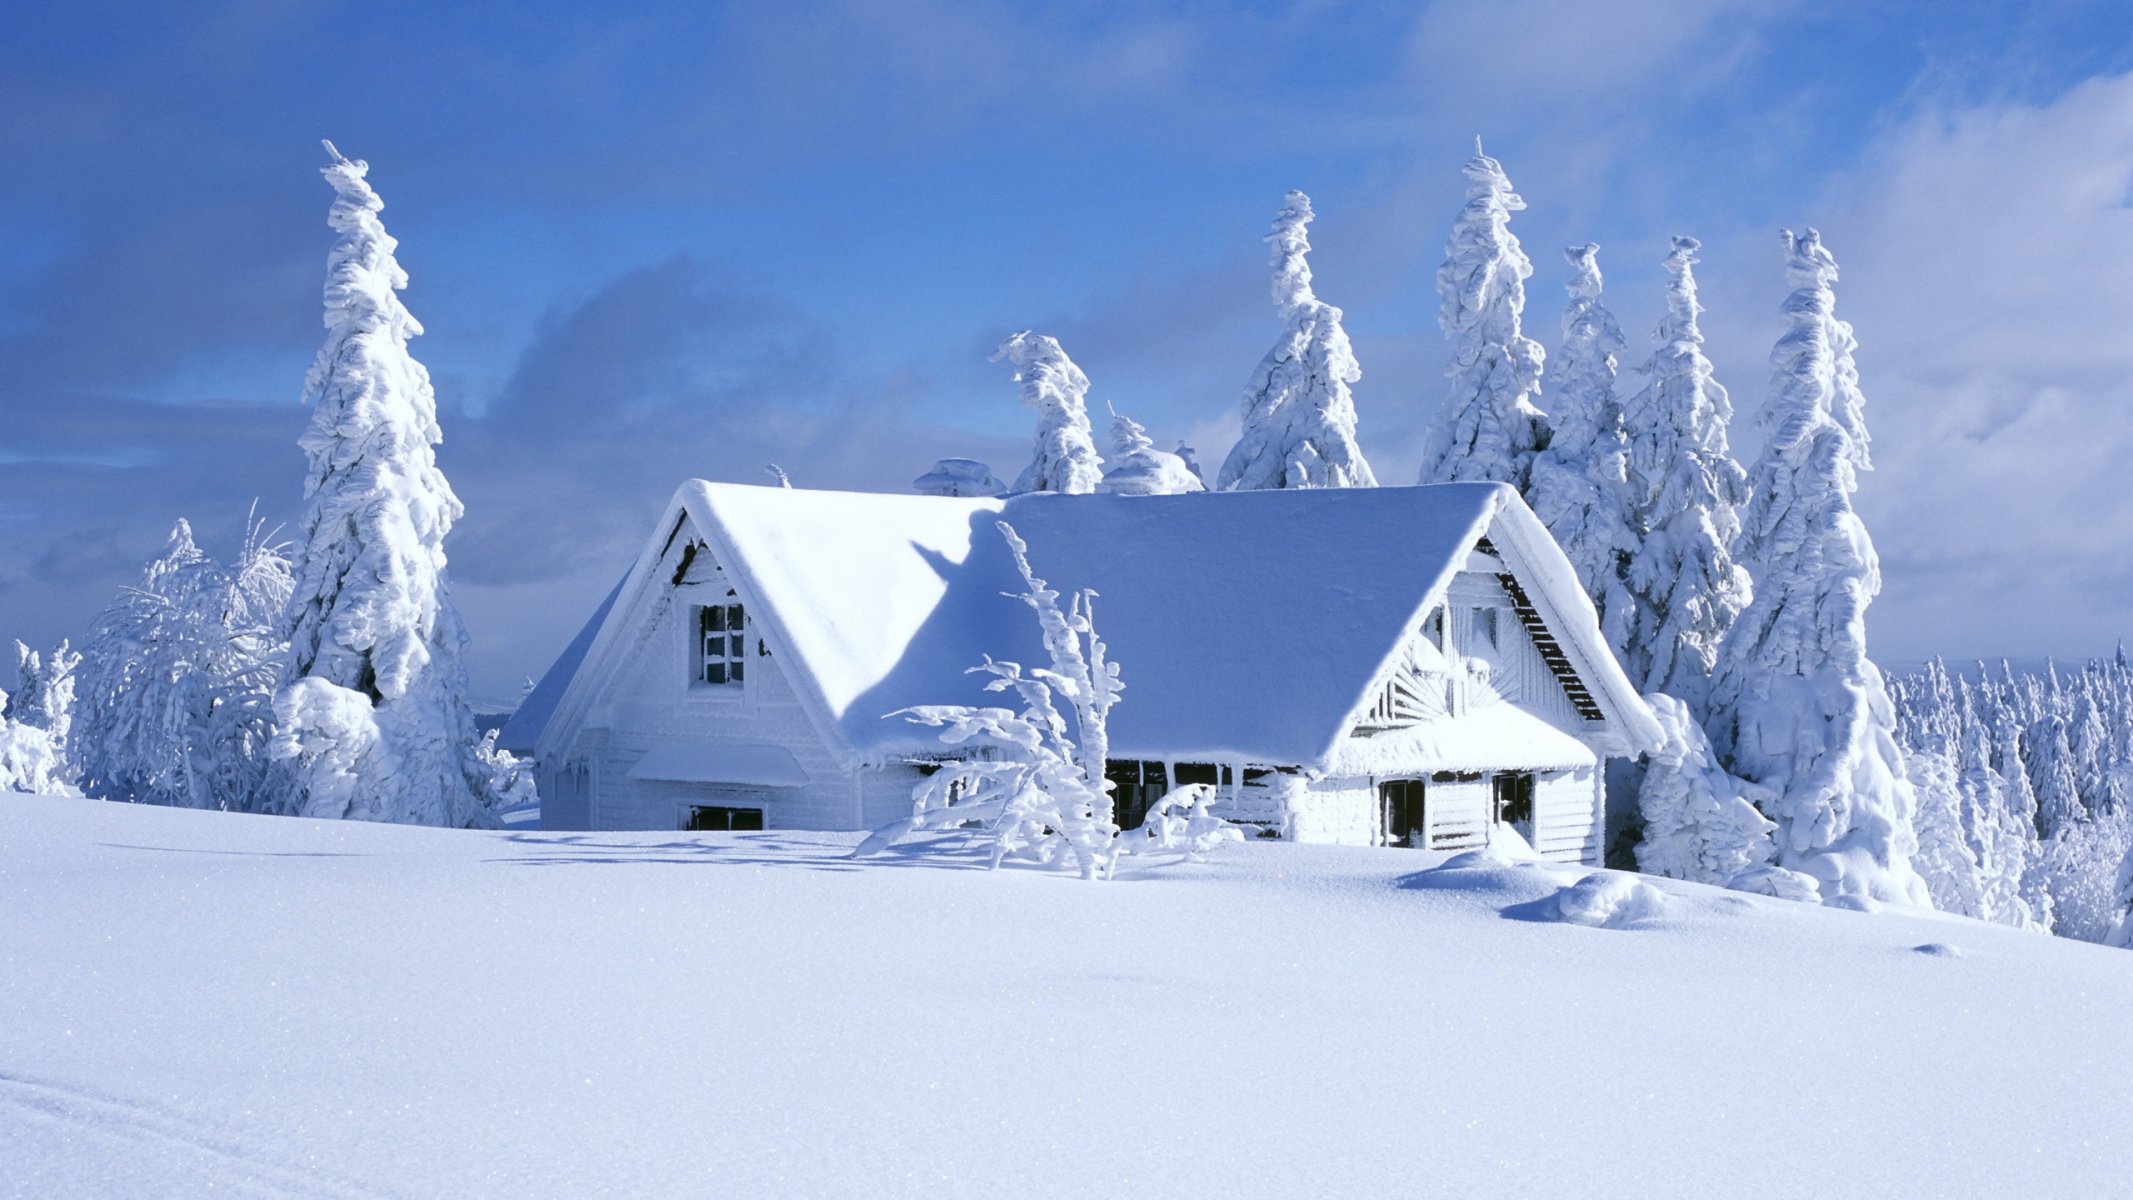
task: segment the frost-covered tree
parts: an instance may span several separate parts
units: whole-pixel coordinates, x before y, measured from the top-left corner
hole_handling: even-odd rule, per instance
[[[1534,458],[1526,499],[1565,552],[1598,611],[1601,629],[1620,655],[1632,631],[1636,611],[1626,583],[1627,564],[1638,543],[1631,525],[1626,436],[1615,388],[1617,355],[1625,345],[1617,322],[1601,301],[1602,281],[1595,243],[1564,250],[1571,269],[1569,300],[1563,319],[1564,342],[1558,359],[1550,405],[1552,430],[1548,446]]]
[[[17,722],[46,731],[63,759],[66,755],[72,722],[76,688],[75,673],[81,658],[63,639],[51,652],[41,653],[19,641],[15,643],[17,655],[17,685],[9,700],[0,705],[0,711]]]
[[[1534,457],[1547,439],[1546,417],[1536,405],[1545,350],[1521,331],[1525,281],[1534,269],[1509,227],[1511,214],[1526,208],[1495,159],[1484,154],[1477,137],[1474,157],[1463,168],[1468,182],[1466,202],[1455,222],[1436,281],[1441,298],[1440,325],[1454,346],[1449,389],[1443,406],[1426,429],[1421,483],[1476,480],[1508,482],[1525,491]]]
[[[293,809],[303,815],[463,827],[495,824],[466,688],[462,651],[467,638],[449,594],[443,539],[463,509],[436,463],[434,447],[442,441],[429,374],[406,347],[423,329],[398,297],[409,280],[393,255],[397,244],[378,219],[383,203],[367,181],[367,163],[348,160],[326,144],[333,161],[322,172],[337,194],[328,221],[337,234],[324,289],[326,338],[305,383],[314,412],[300,443],[307,456],[306,509],[298,528],[287,669],[276,702],[275,758],[286,762]]]
[[[1102,461],[1095,445],[1086,406],[1089,379],[1068,356],[1055,338],[1025,330],[1008,337],[996,350],[989,361],[1008,360],[1015,369],[1014,380],[1020,384],[1022,402],[1039,413],[1032,463],[1017,478],[1014,490],[1084,494],[1094,492],[1102,478]]]
[[[1647,689],[1683,698],[1700,720],[1709,720],[1706,693],[1720,643],[1751,596],[1750,578],[1732,551],[1740,527],[1736,509],[1747,497],[1745,473],[1730,455],[1726,433],[1733,407],[1704,353],[1693,267],[1700,242],[1677,236],[1664,263],[1668,272],[1667,315],[1655,335],[1659,346],[1642,368],[1647,384],[1623,403],[1632,530],[1637,544],[1627,564],[1627,584],[1636,601],[1617,646],[1629,676]]]
[[[1372,487],[1377,483],[1357,441],[1357,417],[1350,388],[1362,375],[1342,323],[1342,311],[1316,297],[1309,265],[1307,226],[1316,217],[1306,193],[1291,190],[1264,240],[1269,244],[1273,299],[1284,324],[1282,336],[1257,365],[1244,393],[1242,435],[1223,463],[1216,482],[1219,490],[1319,487]]]
[[[1177,454],[1157,450],[1140,423],[1113,410],[1110,465],[1103,477],[1103,490],[1117,494],[1138,495],[1184,494],[1205,490],[1201,479]]]
[[[2133,848],[2129,848],[2127,855],[2121,860],[2116,877],[2116,898],[2118,921],[2105,941],[2109,945],[2120,948],[2133,949]]]
[[[1062,608],[1059,593],[1032,572],[1025,543],[1006,521],[995,523],[1008,544],[1026,588],[1019,597],[1034,611],[1050,661],[1048,667],[1025,670],[1020,664],[990,659],[971,671],[992,675],[987,691],[1015,694],[1022,707],[922,706],[895,713],[940,729],[943,744],[978,753],[943,766],[915,789],[913,817],[877,832],[857,853],[872,853],[911,831],[979,826],[991,847],[994,867],[1008,857],[1076,867],[1085,878],[1108,877],[1122,848],[1105,771],[1108,714],[1125,688],[1093,625],[1093,591],[1080,591]]]
[[[1639,807],[1646,827],[1635,853],[1640,871],[1726,887],[1771,861],[1776,851],[1770,836],[1776,827],[1759,812],[1755,803],[1767,793],[1727,774],[1718,765],[1703,731],[1683,701],[1657,692],[1645,697],[1666,735],[1661,747],[1651,752],[1639,792]]]
[[[4,714],[9,698],[5,691],[0,691],[0,792],[19,792],[50,795],[76,795],[58,745],[46,730]]]
[[[1877,556],[1851,501],[1867,450],[1856,435],[1861,407],[1851,327],[1834,315],[1835,262],[1812,229],[1802,236],[1785,233],[1791,294],[1783,309],[1789,326],[1773,352],[1773,390],[1759,417],[1766,442],[1753,470],[1740,558],[1757,566],[1755,596],[1724,642],[1713,702],[1712,739],[1733,772],[1773,791],[1763,810],[1778,823],[1779,864],[1816,877],[1826,900],[1873,899],[1927,905],[1927,888],[1909,862],[1918,847],[1911,820],[1916,802],[1895,737],[1895,715],[1880,672],[1867,656],[1864,613],[1880,585]]]
[[[281,547],[268,542],[259,523],[249,521],[237,557],[226,566],[197,548],[186,520],[174,526],[164,553],[145,567],[140,586],[129,589],[99,615],[77,671],[79,692],[76,742],[83,788],[90,796],[123,801],[240,811],[278,811],[281,800],[267,786],[267,745],[273,733],[271,701],[286,651],[279,632],[291,591],[289,565]]]

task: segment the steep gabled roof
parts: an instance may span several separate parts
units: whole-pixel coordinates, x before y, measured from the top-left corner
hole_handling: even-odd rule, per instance
[[[986,656],[1041,666],[1045,661],[1029,609],[1011,595],[1022,587],[996,523],[1006,519],[1028,541],[1033,569],[1058,590],[1096,589],[1095,620],[1128,689],[1111,717],[1112,756],[1324,765],[1400,644],[1487,532],[1510,521],[1523,559],[1533,559],[1533,537],[1561,557],[1512,489],[1494,484],[1144,496],[1032,494],[1000,499],[838,493],[689,481],[680,488],[612,612],[627,614],[644,588],[664,585],[671,532],[684,515],[703,537],[835,751],[856,762],[939,751],[931,731],[886,714],[917,704],[1000,704],[967,669]],[[1530,581],[1566,619],[1565,639],[1599,646],[1597,626],[1565,562]],[[1627,710],[1633,740],[1649,717],[1608,655],[1580,646],[1613,715]],[[619,637],[603,629],[586,656],[596,676],[602,648]]]

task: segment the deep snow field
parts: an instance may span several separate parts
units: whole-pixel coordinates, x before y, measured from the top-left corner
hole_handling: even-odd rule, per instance
[[[946,846],[854,865],[849,835],[464,833],[0,795],[0,1193],[10,1197],[783,1195],[1070,1196],[2114,1196],[2133,1188],[2133,954],[1931,915],[1856,914],[1665,882],[1639,895],[1630,876],[1569,897],[1594,920],[1630,892],[1613,928],[1561,922],[1559,890],[1589,872],[1497,863],[1424,869],[1440,855],[1254,843],[1204,863],[1097,884],[1019,868],[990,872]]]

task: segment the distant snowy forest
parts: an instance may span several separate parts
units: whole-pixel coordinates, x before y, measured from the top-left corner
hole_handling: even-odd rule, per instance
[[[2091,941],[2133,943],[2133,670],[2123,654],[2073,670],[1945,669],[1886,679],[1866,653],[1865,612],[1880,587],[1878,557],[1851,499],[1872,463],[1852,327],[1836,316],[1837,261],[1813,229],[1782,234],[1787,285],[1754,461],[1737,463],[1728,446],[1735,405],[1701,348],[1695,238],[1675,236],[1666,254],[1666,316],[1632,378],[1619,373],[1629,343],[1605,304],[1597,244],[1565,250],[1567,299],[1553,356],[1524,330],[1530,262],[1509,226],[1525,203],[1478,141],[1437,279],[1452,362],[1428,427],[1421,483],[1487,479],[1515,486],[1556,537],[1592,601],[1603,633],[1667,731],[1643,762],[1609,779],[1615,866],[1855,909],[1911,903]],[[0,788],[200,808],[477,828],[536,802],[528,766],[476,732],[461,659],[467,636],[450,596],[443,541],[462,510],[434,457],[442,436],[428,373],[407,351],[421,327],[398,299],[407,282],[364,165],[328,146],[334,233],[324,294],[326,338],[307,380],[305,513],[285,546],[256,525],[226,563],[201,551],[180,519],[165,551],[97,617],[80,649],[18,650],[18,682],[0,710]],[[1291,191],[1266,237],[1281,333],[1246,381],[1241,438],[1208,481],[1190,446],[1164,452],[1140,423],[1113,411],[1107,463],[1090,422],[1089,379],[1054,337],[1023,330],[999,347],[1039,428],[1012,490],[1144,495],[1239,489],[1379,486],[1360,444],[1352,386],[1362,375],[1337,307],[1318,297],[1308,261],[1311,200]],[[1031,751],[958,778],[1003,814],[1002,840],[1072,834],[1070,859],[1091,875],[1117,831],[1103,778],[1101,707],[1083,702]],[[917,481],[919,491],[963,496],[1004,491],[988,464],[947,457]],[[1201,797],[1178,796],[1176,837],[1219,844]],[[939,820],[947,793],[921,788],[911,828]],[[1020,688],[1037,720],[1051,730],[1050,702],[1035,685]],[[940,711],[921,715],[968,738],[970,717]],[[1049,677],[1078,678],[1062,660]]]

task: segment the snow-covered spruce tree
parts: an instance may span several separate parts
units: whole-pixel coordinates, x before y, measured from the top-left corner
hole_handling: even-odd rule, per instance
[[[1709,719],[1706,695],[1721,641],[1751,597],[1750,577],[1733,554],[1740,523],[1736,509],[1747,497],[1745,473],[1729,454],[1727,435],[1733,405],[1704,354],[1693,266],[1699,241],[1676,236],[1664,264],[1669,274],[1666,317],[1656,333],[1658,348],[1642,368],[1647,384],[1623,403],[1631,501],[1629,519],[1637,544],[1627,564],[1628,588],[1636,599],[1620,640],[1613,641],[1631,678],[1646,689],[1681,697],[1701,721]]]
[[[1107,717],[1125,687],[1093,625],[1093,592],[1082,590],[1062,609],[1059,593],[1033,574],[1022,538],[1005,521],[996,524],[1009,546],[1026,589],[1019,597],[1035,612],[1050,666],[1026,671],[1019,664],[990,659],[971,671],[992,675],[987,691],[1015,694],[1022,707],[922,706],[891,714],[942,729],[941,742],[977,754],[945,765],[915,789],[913,817],[877,832],[856,853],[874,853],[909,832],[931,829],[960,829],[975,823],[990,844],[994,867],[1009,857],[1076,867],[1085,878],[1108,877],[1122,848],[1104,770],[1108,751]]]
[[[1375,487],[1377,482],[1357,442],[1357,417],[1350,388],[1362,375],[1342,323],[1342,311],[1316,297],[1309,265],[1307,225],[1316,218],[1306,193],[1291,190],[1264,240],[1269,244],[1273,299],[1284,324],[1283,334],[1255,368],[1244,394],[1242,432],[1217,475],[1218,491],[1313,487]]]
[[[305,511],[297,533],[288,663],[276,702],[275,758],[285,762],[292,809],[302,815],[462,827],[493,825],[491,774],[480,761],[461,654],[467,637],[449,595],[443,539],[463,509],[435,461],[434,446],[442,441],[429,375],[406,348],[423,329],[398,298],[408,276],[393,257],[397,244],[378,219],[383,203],[366,180],[367,163],[345,159],[327,143],[333,162],[322,172],[337,194],[328,221],[339,237],[329,257],[324,297],[327,337],[305,383],[313,417],[300,443],[308,458]]]
[[[1020,384],[1023,403],[1039,413],[1032,463],[1017,478],[1014,490],[1084,494],[1096,491],[1102,475],[1102,461],[1096,449],[1086,406],[1089,379],[1067,356],[1057,339],[1025,330],[1009,336],[998,348],[989,361],[1008,360],[1015,368],[1014,380]]]
[[[1534,458],[1526,499],[1565,552],[1598,611],[1602,631],[1619,655],[1628,641],[1636,612],[1626,584],[1627,563],[1638,545],[1631,524],[1626,442],[1620,404],[1615,392],[1617,355],[1625,343],[1615,318],[1601,302],[1602,282],[1595,243],[1564,251],[1571,270],[1569,301],[1563,319],[1564,342],[1557,364],[1550,406],[1551,435],[1548,446]]]
[[[1441,298],[1440,325],[1454,345],[1449,390],[1442,408],[1426,429],[1421,483],[1477,480],[1506,482],[1525,491],[1534,457],[1547,440],[1546,417],[1536,405],[1545,351],[1521,331],[1525,281],[1534,269],[1509,227],[1510,215],[1525,208],[1497,161],[1483,153],[1477,137],[1474,157],[1463,168],[1468,182],[1466,203],[1455,222],[1436,281]]]
[[[1137,495],[1181,494],[1204,491],[1204,484],[1177,454],[1156,450],[1143,425],[1114,410],[1110,434],[1111,446],[1110,465],[1103,477],[1102,490],[1118,494]]]
[[[1703,731],[1682,701],[1655,692],[1645,697],[1665,732],[1665,743],[1652,753],[1637,797],[1646,828],[1635,852],[1640,871],[1726,887],[1768,863],[1776,853],[1770,835],[1776,827],[1759,812],[1755,802],[1766,794],[1719,769]]]
[[[1912,824],[1914,797],[1895,735],[1895,716],[1879,669],[1867,658],[1864,617],[1880,582],[1874,546],[1851,504],[1858,471],[1868,466],[1865,442],[1855,436],[1861,407],[1850,326],[1834,316],[1835,262],[1811,229],[1802,237],[1786,231],[1787,275],[1794,289],[1784,308],[1789,327],[1773,351],[1773,391],[1760,416],[1766,442],[1753,470],[1740,556],[1758,570],[1754,599],[1724,641],[1713,696],[1712,739],[1733,772],[1775,792],[1763,810],[1778,823],[1779,864],[1815,877],[1828,901],[1879,900],[1928,905],[1928,891],[1909,861],[1918,848]]]
[[[266,542],[260,523],[251,522],[236,560],[227,568],[197,548],[187,521],[178,521],[164,553],[145,568],[140,586],[127,590],[99,616],[77,672],[79,691],[76,737],[82,784],[88,795],[112,800],[240,811],[280,811],[283,797],[268,788],[267,747],[274,731],[271,704],[286,650],[279,631],[292,589],[283,548]]]
[[[2133,848],[2129,850],[2119,866],[2116,879],[2116,901],[2119,920],[2105,940],[2105,944],[2118,948],[2133,949]]]

